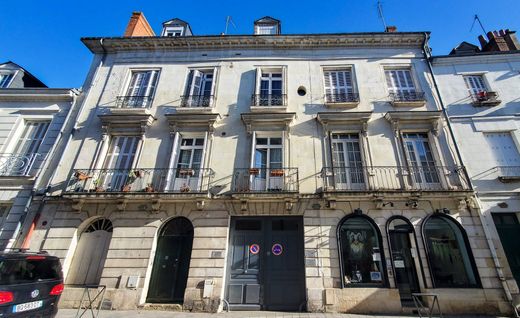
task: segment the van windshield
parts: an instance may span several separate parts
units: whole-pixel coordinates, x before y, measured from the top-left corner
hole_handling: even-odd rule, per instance
[[[62,277],[60,262],[55,259],[4,259],[0,261],[0,285],[8,285],[29,283],[46,280],[58,280]]]

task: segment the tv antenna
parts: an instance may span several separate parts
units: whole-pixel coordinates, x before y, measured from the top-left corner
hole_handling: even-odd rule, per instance
[[[470,33],[472,31],[475,25],[475,22],[478,22],[481,28],[485,35],[486,34],[488,33],[486,32],[484,27],[480,19],[477,14],[475,14],[472,25],[470,29]]]
[[[225,28],[224,35],[227,35],[228,31],[228,27],[230,23],[235,29],[237,28],[233,21],[231,16],[227,16],[226,19],[226,24]]]
[[[378,0],[377,3],[378,15],[379,17],[382,21],[384,28],[385,32],[387,28],[386,22],[384,17],[382,4],[380,0]]]

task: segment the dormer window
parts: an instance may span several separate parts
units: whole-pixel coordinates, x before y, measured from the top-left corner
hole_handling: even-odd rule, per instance
[[[182,36],[184,28],[182,27],[168,27],[164,29],[164,34],[163,36],[171,37],[175,37]]]
[[[11,83],[12,79],[13,79],[14,75],[13,73],[0,73],[0,88],[8,88]]]
[[[269,17],[263,17],[263,18],[256,20],[254,24],[255,28],[254,29],[254,34],[257,35],[277,35],[281,33],[281,24],[279,20]]]
[[[186,22],[180,19],[176,18],[174,18],[163,23],[163,30],[161,34],[162,36],[169,37],[191,36],[192,34],[191,28],[189,24]]]

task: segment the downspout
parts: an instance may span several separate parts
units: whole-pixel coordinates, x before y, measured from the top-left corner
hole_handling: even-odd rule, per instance
[[[478,210],[477,212],[483,228],[489,250],[490,250],[494,263],[498,277],[501,283],[507,300],[510,304],[516,317],[520,317],[519,313],[515,305],[514,306],[512,295],[504,275],[500,261],[496,252],[495,246],[493,242],[483,215],[481,212],[482,208],[479,198],[477,200]],[[457,143],[454,134],[449,117],[445,107],[439,87],[438,87],[430,57],[428,53],[429,49],[427,42],[429,37],[428,33],[424,33],[423,52],[426,61],[431,74],[434,86],[443,114],[446,119],[448,128],[460,163],[463,163],[461,154]],[[468,172],[464,167],[464,173],[469,183],[470,190],[474,190]],[[475,192],[475,196],[478,198],[478,195]]]

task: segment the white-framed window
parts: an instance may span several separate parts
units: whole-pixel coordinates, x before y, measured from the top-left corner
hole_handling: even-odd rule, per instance
[[[1,72],[0,75],[0,88],[8,88],[11,83],[13,78],[14,78],[14,73],[11,72],[7,73]]]
[[[491,149],[492,154],[496,162],[496,166],[503,167],[520,167],[520,154],[510,132],[506,131],[507,132],[488,132],[482,133]],[[516,168],[514,172],[519,173],[519,169]]]
[[[39,121],[27,120],[24,124],[24,129],[18,141],[14,152],[21,156],[26,156],[37,153],[43,141],[50,124],[50,121]]]
[[[126,91],[126,95],[122,96],[121,107],[145,107],[149,106],[154,95],[158,79],[159,74],[159,70],[132,70],[131,73],[129,82],[128,87]]]
[[[213,99],[215,87],[215,77],[216,69],[199,69],[195,70],[189,70],[185,91],[185,95],[183,99],[183,107],[205,107],[212,106]]]
[[[278,33],[277,26],[275,25],[257,25],[256,28],[256,34],[259,35],[275,35]]]
[[[126,183],[136,160],[136,155],[140,137],[136,136],[113,136],[111,139],[106,157],[103,166],[103,171],[100,175],[101,180],[99,180],[97,186],[102,185],[105,191],[122,191]]]
[[[184,29],[184,27],[179,26],[177,27],[165,27],[163,32],[163,36],[171,37],[175,37],[182,36]]]
[[[286,103],[285,98],[285,89],[284,85],[285,77],[285,68],[261,68],[257,69],[257,79],[256,94],[254,104],[256,106],[285,106]]]
[[[422,184],[426,185],[431,184],[439,184],[440,182],[435,159],[428,137],[428,133],[416,132],[404,132],[402,136],[404,146],[412,179],[417,184]]]
[[[188,136],[183,138],[180,140],[175,169],[175,178],[173,184],[173,191],[189,192],[199,190],[201,183],[201,179],[205,176],[202,170],[204,167],[204,157],[206,142],[205,136],[195,137]]]
[[[9,212],[11,207],[10,205],[6,205],[4,202],[4,204],[0,204],[0,227],[4,225],[3,224],[7,218]]]
[[[386,68],[385,71],[385,76],[388,88],[390,93],[398,96],[402,96],[413,95],[417,92],[415,84],[413,78],[412,73],[410,68]]]
[[[349,189],[360,189],[364,188],[365,180],[363,164],[362,151],[360,143],[359,134],[351,133],[331,133],[331,146],[333,171],[332,172],[335,179],[335,188],[344,190]]]
[[[354,95],[354,91],[352,73],[352,69],[339,69],[335,70],[324,70],[325,99],[327,103],[339,103],[344,102],[353,101],[358,98]]]
[[[485,83],[484,79],[482,75],[464,75],[464,80],[471,95],[477,95],[480,93],[487,92],[488,90]]]
[[[253,144],[253,153],[251,165],[252,168],[256,169],[251,181],[251,189],[254,191],[279,191],[284,189],[283,150],[283,136],[263,135],[255,133]]]

